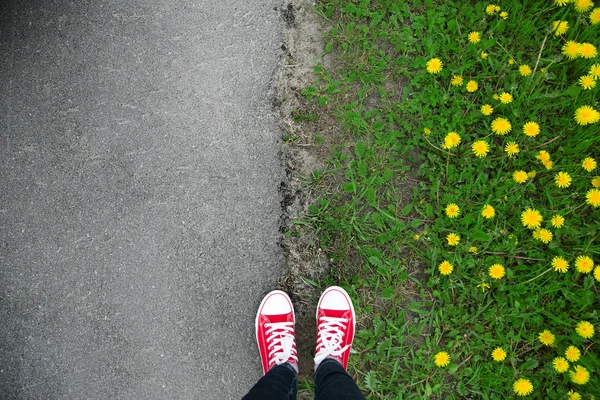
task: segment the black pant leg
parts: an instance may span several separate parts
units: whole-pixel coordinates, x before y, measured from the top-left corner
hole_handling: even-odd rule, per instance
[[[242,400],[295,400],[298,388],[298,374],[291,365],[285,363],[273,367],[261,378]]]
[[[354,381],[338,361],[334,359],[327,358],[321,362],[317,369],[314,380],[315,382],[315,400],[335,400],[339,399],[350,400],[364,400],[365,398]]]

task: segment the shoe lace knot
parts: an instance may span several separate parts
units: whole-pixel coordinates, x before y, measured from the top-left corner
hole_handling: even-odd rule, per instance
[[[269,364],[274,362],[278,365],[285,363],[291,358],[296,361],[297,360],[294,337],[294,322],[278,322],[276,323],[266,323],[264,328],[267,328],[266,335],[266,341],[268,345],[269,355]]]
[[[351,345],[342,346],[345,327],[349,319],[330,317],[321,317],[319,321],[319,331],[317,341],[317,351],[314,360],[317,365],[326,358],[330,356],[340,357]]]

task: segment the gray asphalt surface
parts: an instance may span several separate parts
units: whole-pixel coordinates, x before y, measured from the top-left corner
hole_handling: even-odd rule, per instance
[[[269,80],[277,64],[280,31],[279,0],[151,0],[43,0],[22,2],[14,0],[0,2],[0,186],[0,399],[239,399],[261,375],[253,325],[257,305],[283,272],[283,258],[278,244],[279,182],[283,177],[278,156],[280,134],[269,101]]]

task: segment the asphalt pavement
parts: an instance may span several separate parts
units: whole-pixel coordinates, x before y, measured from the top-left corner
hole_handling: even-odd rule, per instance
[[[281,31],[278,0],[76,0],[7,1],[0,4],[0,399],[239,399],[262,374],[254,337],[254,316],[263,294],[272,289],[283,270],[283,257],[278,242],[280,209],[278,187],[283,175],[278,154],[281,136],[270,103],[270,78],[277,65]]]

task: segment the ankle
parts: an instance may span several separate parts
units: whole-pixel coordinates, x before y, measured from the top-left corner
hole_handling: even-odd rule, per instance
[[[287,365],[288,363],[295,371],[297,375],[299,371],[298,369],[298,365],[297,361],[291,359],[287,361]]]
[[[297,361],[293,360],[294,359],[289,359],[289,360],[280,364],[274,363],[269,367],[269,371],[274,368],[281,366],[289,369],[293,369],[297,374],[298,372],[298,365]]]
[[[328,360],[332,360],[336,362],[345,369],[343,365],[343,362],[342,357],[339,356],[329,355],[322,360],[315,364],[314,370],[316,371],[323,362]]]

